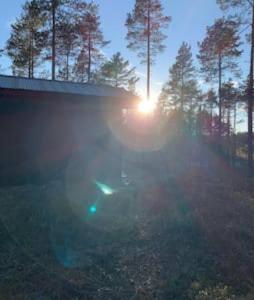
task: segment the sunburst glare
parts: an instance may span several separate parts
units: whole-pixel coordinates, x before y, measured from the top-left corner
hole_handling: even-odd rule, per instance
[[[156,107],[156,105],[154,101],[150,100],[149,100],[145,99],[147,100],[143,100],[139,103],[138,107],[138,111],[141,113],[145,114],[149,114],[153,113]]]

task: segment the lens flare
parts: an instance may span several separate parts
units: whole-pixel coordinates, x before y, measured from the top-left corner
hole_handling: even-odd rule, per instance
[[[107,196],[113,195],[116,191],[110,187],[105,184],[102,183],[97,181],[94,181],[94,182],[96,185],[102,192],[104,194]]]
[[[94,214],[97,212],[97,208],[96,205],[93,205],[89,207],[89,213]]]
[[[153,101],[149,100],[144,100],[140,102],[138,106],[138,110],[140,113],[147,114],[151,114],[155,109],[155,103]]]

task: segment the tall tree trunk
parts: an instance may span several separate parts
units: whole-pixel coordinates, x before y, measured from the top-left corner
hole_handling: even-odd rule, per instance
[[[248,161],[249,173],[252,174],[253,164],[253,86],[254,68],[253,70],[254,64],[254,5],[252,5],[252,24],[251,43],[251,47],[250,68],[249,82],[248,95]]]
[[[231,146],[231,111],[230,107],[228,107],[227,112],[227,150],[228,158],[231,159],[232,155],[231,156],[232,151]]]
[[[31,47],[31,78],[34,78],[34,32],[32,31]]]
[[[184,79],[183,70],[183,66],[181,66],[181,105],[180,103],[181,107],[180,107],[182,114],[184,110],[184,90],[183,92],[184,88]]]
[[[89,31],[88,46],[88,67],[87,72],[88,82],[92,81],[91,80],[91,34]]]
[[[219,73],[219,87],[218,91],[219,99],[219,142],[221,145],[222,129],[222,59],[220,54],[219,57],[218,65]]]
[[[66,57],[66,79],[68,82],[69,78],[69,52],[68,50]]]
[[[31,59],[29,55],[28,69],[28,78],[31,78]]]
[[[30,74],[32,79],[33,77],[34,79],[34,60],[33,47],[31,50],[32,54],[31,52],[31,74]]]
[[[210,136],[213,136],[213,103],[211,103],[210,110]]]
[[[237,112],[237,104],[235,100],[234,107],[234,126],[233,124],[234,128],[234,132],[236,135],[236,126]]]
[[[197,122],[197,134],[195,135],[200,136],[202,136],[203,130],[203,126],[204,122],[203,124],[202,111],[202,107],[203,106],[199,105],[198,115]]]
[[[151,64],[151,48],[150,50],[151,44],[150,46],[151,30],[150,13],[150,1],[148,1],[148,21],[147,28],[148,32],[147,41],[147,99],[150,100],[150,80],[151,70],[150,72]]]
[[[85,78],[87,71],[87,69],[85,63],[82,65],[82,69],[81,73],[82,71],[81,78],[81,82],[85,83],[83,82],[85,82]]]
[[[30,30],[29,35],[29,53],[28,68],[28,77],[31,78],[31,65],[32,49],[32,35]]]
[[[229,139],[231,132],[231,127],[230,129],[231,125],[231,111],[229,107],[227,110],[227,136]]]
[[[233,148],[233,163],[235,166],[236,156],[236,128],[237,112],[237,104],[235,100],[234,105],[234,126],[233,124],[234,128],[234,133]]]
[[[52,80],[55,80],[55,74],[56,56],[56,19],[56,0],[52,0],[52,34]]]

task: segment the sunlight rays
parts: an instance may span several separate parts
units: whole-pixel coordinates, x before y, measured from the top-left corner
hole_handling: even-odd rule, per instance
[[[147,115],[153,113],[156,107],[156,105],[154,101],[150,100],[143,100],[139,103],[138,108],[138,110],[139,112],[144,114]]]

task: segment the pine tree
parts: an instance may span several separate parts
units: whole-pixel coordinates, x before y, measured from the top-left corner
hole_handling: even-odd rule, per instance
[[[75,76],[77,81],[81,82],[85,82],[89,80],[87,80],[87,75],[88,57],[86,51],[83,49],[81,49],[76,60],[76,65],[75,63],[74,70]]]
[[[226,141],[228,156],[234,159],[236,150],[235,147],[236,122],[237,112],[237,105],[239,101],[240,95],[239,89],[235,87],[235,83],[230,78],[227,82],[223,83],[222,88],[221,95],[222,93],[222,109],[223,113],[222,114],[224,123],[226,124]]]
[[[11,27],[11,36],[7,42],[6,48],[8,54],[12,61],[12,65],[13,73],[19,75],[27,76],[30,78],[34,78],[34,70],[39,61],[39,59],[47,37],[47,33],[43,29],[43,25],[45,21],[45,16],[41,13],[38,1],[33,0],[30,2],[27,1],[23,7],[22,14]]]
[[[151,66],[154,62],[156,55],[161,52],[165,49],[163,42],[166,38],[166,35],[162,33],[164,32],[161,30],[167,28],[170,21],[170,17],[164,16],[163,12],[163,8],[160,0],[136,0],[134,8],[132,12],[128,14],[126,24],[128,31],[126,38],[128,42],[128,48],[132,50],[137,52],[139,57],[141,58],[141,63],[147,64],[147,99],[151,98],[150,97],[150,88]]]
[[[45,26],[48,33],[48,40],[46,45],[44,46],[50,49],[50,53],[51,54],[46,57],[51,60],[51,76],[52,80],[56,80],[56,69],[57,51],[56,53],[57,47],[57,35],[58,23],[60,16],[59,11],[60,13],[60,8],[66,4],[71,3],[72,0],[38,0],[40,4],[40,9],[42,14],[44,14],[47,20],[46,26]]]
[[[128,85],[127,90],[134,94],[134,95],[138,95],[137,91],[136,90],[136,85],[140,78],[135,76],[131,77],[128,81]]]
[[[12,74],[15,75],[23,76],[27,77],[31,77],[31,67],[29,63],[30,60],[29,55],[29,47],[26,45],[29,45],[29,40],[26,29],[24,33],[22,32],[24,28],[23,24],[25,23],[21,19],[17,19],[15,23],[11,25],[11,35],[7,43],[6,47],[7,53],[10,58],[12,62],[11,69],[12,67]]]
[[[99,81],[115,87],[122,87],[128,89],[130,85],[134,85],[139,79],[135,74],[135,67],[131,68],[128,60],[123,60],[125,59],[121,56],[120,52],[117,52],[110,60],[104,63],[101,67],[99,77]]]
[[[160,97],[160,101],[161,105],[165,111],[172,109],[176,109],[183,113],[189,111],[193,111],[198,100],[199,94],[198,86],[197,81],[195,75],[195,69],[193,65],[192,55],[191,48],[188,44],[184,42],[181,46],[176,57],[176,61],[170,69],[169,72],[169,78],[168,82],[164,85]]]
[[[68,81],[70,78],[72,69],[71,66],[73,62],[77,55],[78,39],[78,15],[76,11],[76,5],[73,5],[73,3],[69,3],[68,7],[64,6],[60,7],[59,12],[58,18],[58,22],[56,26],[56,51],[57,55],[56,56],[56,64],[58,67],[58,78],[60,78]]]
[[[75,33],[75,23],[74,25],[63,20],[58,26],[62,29],[60,30],[59,31],[59,35],[56,40],[57,40],[57,51],[56,64],[58,67],[58,78],[63,79],[67,81],[70,79],[71,67],[71,60],[75,57],[76,53],[75,48],[77,40],[77,36]]]
[[[207,27],[207,31],[206,36],[202,43],[199,43],[199,53],[198,58],[201,64],[201,71],[205,74],[207,81],[211,81],[216,78],[218,82],[219,108],[219,138],[222,134],[222,97],[221,92],[223,75],[226,70],[230,70],[233,71],[237,69],[237,65],[235,61],[237,57],[241,56],[241,51],[239,50],[240,42],[240,38],[238,34],[238,24],[232,20],[227,20],[223,18],[215,20],[214,26]]]
[[[250,42],[251,46],[250,53],[250,67],[247,94],[248,92],[248,162],[250,173],[251,175],[253,168],[253,155],[254,149],[253,142],[254,144],[253,131],[253,119],[254,85],[253,87],[254,81],[254,0],[217,0],[217,2],[220,6],[222,10],[226,11],[230,11],[232,9],[238,8],[239,10],[237,15],[242,19],[241,22],[242,24],[246,24],[246,22],[251,25]],[[234,13],[235,15],[235,10]],[[244,15],[244,20],[243,18]]]
[[[209,89],[207,93],[206,92],[205,103],[206,109],[207,109],[211,116],[213,116],[213,114],[214,108],[218,106],[217,95],[214,89]]]
[[[230,79],[229,81],[223,83],[222,86],[221,90],[222,104],[222,118],[227,125],[227,136],[228,138],[231,134],[232,125],[231,122],[231,113],[235,106],[237,98],[237,95],[236,90],[234,86],[234,82]]]
[[[55,74],[56,56],[56,12],[57,8],[60,4],[60,1],[56,0],[51,0],[50,7],[52,14],[52,80],[55,80]]]
[[[208,113],[209,117],[209,119],[207,123],[209,123],[209,134],[212,136],[214,133],[213,129],[214,111],[214,107],[215,109],[218,105],[218,99],[216,92],[212,89],[211,89],[206,93],[205,100],[205,107]]]
[[[102,59],[103,56],[100,49],[109,44],[109,41],[104,40],[103,34],[100,28],[100,17],[98,13],[98,6],[92,2],[86,5],[87,6],[83,14],[80,19],[79,28],[79,34],[81,42],[80,45],[81,49],[77,60],[76,69],[77,76],[83,81],[86,79],[89,83],[92,80],[93,70],[92,66],[99,63]]]

